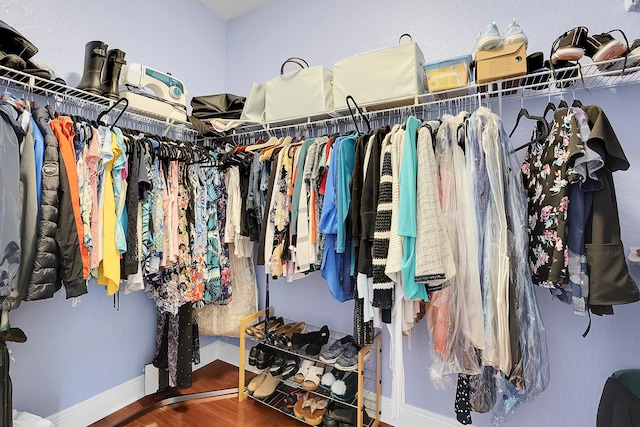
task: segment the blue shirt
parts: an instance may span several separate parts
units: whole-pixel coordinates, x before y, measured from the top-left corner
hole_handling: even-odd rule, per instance
[[[37,195],[37,204],[39,207],[41,202],[42,184],[42,172],[44,152],[44,139],[42,134],[37,124],[33,118],[31,118],[31,122],[33,130],[34,142],[35,166],[36,179]]]

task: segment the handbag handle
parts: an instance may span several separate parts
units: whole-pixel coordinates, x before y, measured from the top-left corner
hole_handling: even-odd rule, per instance
[[[293,63],[299,65],[302,69],[309,68],[309,66],[307,62],[303,59],[298,57],[290,57],[284,61],[281,67],[280,74],[281,75],[285,74],[284,73],[284,68],[287,63]]]
[[[403,39],[405,36],[409,37],[410,42],[413,42],[412,36],[410,34],[406,33],[404,34],[402,34],[399,38],[399,44],[403,44]]]

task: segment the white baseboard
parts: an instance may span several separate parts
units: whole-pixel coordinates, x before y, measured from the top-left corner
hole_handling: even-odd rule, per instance
[[[84,427],[101,419],[140,399],[145,396],[144,383],[144,374],[90,398],[82,402],[46,418],[53,423],[55,427]],[[201,363],[193,366],[193,371],[221,358],[217,356],[220,352],[225,354],[229,352],[227,346],[235,347],[220,341],[216,341],[200,349]],[[238,364],[236,356],[236,365]]]
[[[90,398],[85,401],[47,417],[56,427],[84,427],[97,421],[144,397],[144,374]],[[409,405],[404,405],[404,414],[396,419],[391,419],[391,399],[383,396],[381,403],[382,421],[395,427],[456,427],[460,425],[453,419],[424,409]],[[201,363],[192,367],[196,370],[216,360],[220,360],[235,366],[239,366],[239,347],[222,341],[216,341],[200,349]],[[246,365],[248,369],[253,367]]]
[[[130,404],[144,397],[144,374],[120,385],[101,393],[62,411],[47,417],[56,427],[81,427],[89,425]]]

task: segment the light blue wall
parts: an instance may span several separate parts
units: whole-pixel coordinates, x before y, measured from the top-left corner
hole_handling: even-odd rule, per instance
[[[543,51],[546,57],[555,38],[576,25],[586,25],[594,34],[621,27],[631,40],[640,36],[640,14],[624,12],[622,1],[574,0],[561,2],[549,0],[529,1],[493,0],[489,1],[351,0],[318,0],[312,1],[277,0],[228,23],[226,88],[228,92],[247,95],[252,82],[263,82],[277,75],[282,61],[291,56],[302,56],[312,65],[323,65],[330,68],[335,61],[370,50],[394,45],[402,33],[410,33],[421,48],[428,63],[470,53],[477,35],[492,20],[503,30],[515,16],[529,38],[529,52]],[[574,316],[566,305],[552,300],[544,289],[537,292],[541,311],[548,335],[551,381],[547,390],[533,402],[524,406],[509,419],[508,426],[587,426],[595,424],[595,416],[604,381],[613,370],[640,367],[640,304],[617,307],[615,317],[595,318],[588,338],[580,337],[587,325],[587,319]],[[640,84],[611,90],[595,90],[590,93],[580,92],[576,94],[585,104],[599,104],[605,109],[621,141],[632,166],[629,171],[616,173],[615,178],[625,247],[640,246],[639,204],[637,194],[640,154],[637,131]],[[279,314],[344,331],[352,331],[352,303],[341,304],[332,300],[320,275],[315,273],[306,279],[290,284],[276,281],[271,283],[271,301]],[[453,409],[454,391],[435,390],[428,376],[429,356],[427,350],[428,335],[424,319],[418,326],[410,352],[405,339],[406,403],[455,418]],[[383,394],[390,397],[391,385],[388,364],[388,337],[385,331],[383,361]],[[510,131],[520,106],[520,99],[504,103],[504,122]],[[547,102],[547,98],[524,101],[529,111],[541,113]],[[514,137],[517,144],[529,137],[528,126],[522,125]],[[475,425],[490,426],[490,415],[473,414]],[[640,282],[640,267],[630,266],[633,277]],[[260,284],[262,302],[264,298],[264,278]],[[573,95],[570,90],[565,96],[571,102]]]
[[[114,309],[113,297],[108,297],[103,286],[91,284],[88,293],[75,308],[59,293],[51,300],[26,302],[10,315],[12,325],[22,327],[28,337],[26,344],[9,344],[15,358],[10,368],[13,385],[14,408],[44,416],[51,415],[141,375],[144,364],[152,362],[155,346],[155,310],[153,301],[142,292],[120,296],[120,310]],[[111,47],[125,50],[127,61],[140,63],[168,72],[184,81],[190,96],[218,93],[224,89],[226,24],[196,0],[113,1],[57,0],[53,2],[3,0],[0,4],[0,18],[19,31],[40,49],[33,61],[53,63],[70,85],[77,85],[82,74],[85,42],[101,39]],[[204,347],[213,340],[205,336],[201,342]]]

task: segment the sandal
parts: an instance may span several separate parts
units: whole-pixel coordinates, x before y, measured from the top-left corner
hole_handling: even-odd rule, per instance
[[[283,380],[290,378],[297,370],[299,366],[299,357],[295,356],[289,356],[285,361],[282,371]]]
[[[307,374],[304,378],[302,383],[302,387],[304,390],[313,391],[317,390],[319,388],[320,382],[324,372],[324,366],[314,365],[309,368]]]
[[[314,361],[306,359],[300,364],[300,366],[294,377],[294,381],[302,384],[308,372],[310,367],[314,366]]]
[[[310,409],[307,409],[311,406],[311,401],[315,399],[309,394],[311,393],[306,393],[302,398],[298,400],[294,406],[293,410],[295,417],[302,420],[306,416],[310,415]]]
[[[310,407],[310,413],[304,415],[304,421],[308,424],[315,426],[321,424],[327,407],[329,403],[329,399],[324,398],[316,397],[313,401]]]

